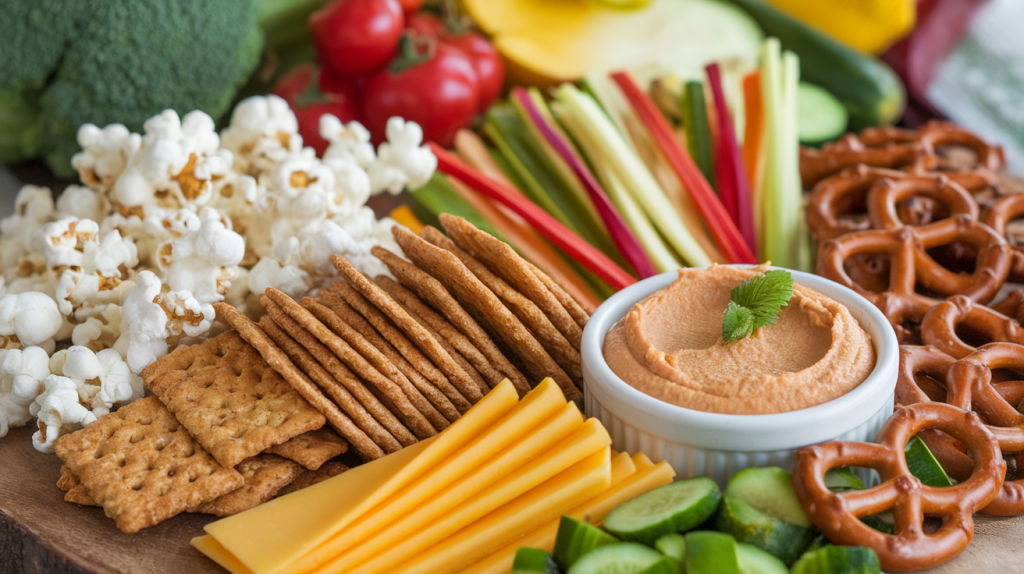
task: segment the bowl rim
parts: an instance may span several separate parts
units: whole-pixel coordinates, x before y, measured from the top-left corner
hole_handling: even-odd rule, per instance
[[[639,391],[614,374],[604,359],[602,348],[607,331],[637,302],[668,285],[678,277],[678,271],[670,271],[644,279],[618,292],[603,303],[591,317],[584,331],[581,348],[586,394],[625,422],[652,434],[700,448],[724,450],[777,450],[800,447],[833,439],[856,428],[891,403],[896,383],[899,360],[899,344],[893,329],[880,310],[858,293],[826,278],[787,268],[797,283],[815,290],[846,306],[870,336],[876,352],[876,363],[868,377],[853,390],[828,402],[802,409],[780,413],[744,415],[715,413],[694,410],[668,403]],[[750,269],[756,265],[732,265]]]

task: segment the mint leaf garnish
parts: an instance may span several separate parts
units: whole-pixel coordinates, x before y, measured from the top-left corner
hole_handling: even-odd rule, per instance
[[[729,304],[724,314],[722,329],[723,339],[728,343],[752,335],[758,328],[774,324],[777,320],[782,308],[787,305],[792,296],[794,281],[789,272],[784,270],[770,270],[761,275],[755,276],[743,282],[731,291]]]

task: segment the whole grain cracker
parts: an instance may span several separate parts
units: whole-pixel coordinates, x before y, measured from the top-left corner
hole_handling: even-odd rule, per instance
[[[365,318],[348,304],[341,296],[331,292],[330,288],[321,291],[320,302],[363,336],[388,357],[421,391],[448,420],[453,422],[472,406],[437,368],[403,335],[385,318],[382,322],[389,336],[384,336]],[[400,349],[409,354],[413,359],[408,359]],[[391,340],[397,341],[396,345],[391,344]],[[417,368],[417,364],[421,366],[423,371]],[[345,285],[340,280],[338,285]],[[372,307],[367,301],[367,306]]]
[[[314,431],[307,432],[279,445],[270,448],[266,452],[280,456],[297,463],[310,470],[315,470],[327,461],[348,451],[348,443],[329,427],[325,427]]]
[[[290,484],[280,490],[277,496],[280,497],[317,484],[349,470],[349,467],[340,462],[334,461],[329,461],[315,471],[307,470],[302,473]]]
[[[213,304],[218,317],[236,329],[243,338],[257,349],[263,357],[297,392],[326,417],[328,423],[352,444],[364,459],[371,460],[383,457],[385,452],[371,441],[361,441],[358,436],[363,432],[332,402],[322,392],[303,372],[299,370],[276,344],[250,319],[231,305],[219,302]]]
[[[304,297],[300,303],[332,332],[340,337],[365,359],[378,371],[399,387],[409,401],[427,420],[438,432],[449,426],[449,422],[430,402],[398,367],[374,345],[353,328],[343,321],[329,309],[310,297]]]
[[[99,506],[88,490],[84,485],[79,484],[66,492],[63,501],[84,506],[91,506],[95,507]]]
[[[76,476],[70,471],[66,465],[62,465],[60,469],[60,476],[56,484],[59,489],[65,492],[67,492],[80,485],[80,482]]]
[[[161,400],[200,444],[223,466],[232,467],[244,460],[306,432],[322,427],[326,418],[300,396],[236,331],[227,331],[198,345],[180,346],[171,353],[159,359],[144,370],[142,376],[150,390]]]
[[[349,390],[325,369],[306,348],[296,341],[275,323],[269,315],[264,315],[260,320],[260,327],[294,363],[302,373],[306,373],[333,402],[343,410],[350,425],[343,431],[339,431],[365,459],[370,460],[399,450],[403,447],[386,428],[380,424],[358,399],[351,394]],[[350,385],[363,385],[347,370],[338,374],[351,379]]]
[[[434,227],[425,227],[422,231],[422,237],[437,247],[451,252],[507,306],[533,334],[570,377],[578,387],[582,387],[582,370],[580,353],[551,322],[545,313],[528,298],[492,272],[480,261],[454,243]],[[396,226],[393,230],[396,240],[404,249],[416,236],[407,231]]]
[[[415,444],[420,433],[429,432],[428,437],[437,433],[423,415],[416,410],[397,386],[378,371],[344,341],[328,329],[311,314],[299,305],[294,305],[304,313],[299,315],[290,305],[288,313],[270,294],[271,288],[260,299],[268,313],[277,324],[310,352],[335,378],[344,383],[338,373],[344,372],[341,367],[351,370],[359,381],[365,381],[367,393],[356,395],[358,387],[348,388],[390,432],[404,446]],[[376,397],[378,401],[369,403],[370,397]]]
[[[521,372],[512,365],[488,335],[440,283],[429,274],[384,248],[376,246],[370,251],[383,262],[395,276],[399,283],[384,277],[385,283],[377,282],[381,287],[419,318],[426,322],[483,374],[489,386],[494,386],[508,377],[518,389],[529,389],[529,383]],[[385,285],[393,287],[390,292]]]
[[[582,330],[558,300],[539,279],[525,260],[521,257],[506,243],[477,228],[464,218],[442,213],[439,218],[442,225],[457,245],[484,263],[494,273],[499,276],[539,307],[552,323],[578,351],[581,345]]]
[[[302,467],[294,462],[272,454],[263,454],[241,461],[235,469],[241,474],[244,480],[243,486],[229,493],[199,505],[194,511],[204,514],[210,514],[220,517],[231,516],[250,509],[272,498],[283,488],[294,481],[303,471]]]
[[[490,330],[506,350],[518,359],[520,366],[528,376],[537,381],[549,376],[555,380],[569,401],[582,396],[572,380],[524,325],[452,252],[438,248],[414,234],[402,250],[420,268],[426,270],[439,280],[465,309],[471,313],[480,325]]]
[[[245,479],[234,469],[223,467],[195,441],[157,397],[151,396],[136,401],[99,419],[81,430],[61,437],[54,446],[57,455],[123,532],[133,533],[241,487]]]
[[[576,322],[580,329],[584,329],[591,315],[595,309],[577,300],[555,280],[531,262],[527,261],[527,263],[535,275],[548,289],[558,300],[570,315]]]
[[[394,300],[343,257],[335,254],[331,256],[332,262],[347,280],[349,285],[388,317],[431,361],[449,380],[467,400],[474,404],[482,398],[484,392],[477,384],[451,356],[436,339],[432,336]],[[350,305],[356,306],[349,300]]]

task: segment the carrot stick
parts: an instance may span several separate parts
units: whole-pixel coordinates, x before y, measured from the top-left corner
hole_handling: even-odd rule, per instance
[[[425,225],[419,219],[408,205],[401,205],[392,210],[389,215],[393,219],[406,227],[415,234],[419,234]]]
[[[760,70],[758,70],[746,75],[743,80],[744,105],[747,115],[742,153],[751,192],[751,202],[755,232],[759,246],[763,241],[763,196],[764,162],[764,103],[761,88]]]

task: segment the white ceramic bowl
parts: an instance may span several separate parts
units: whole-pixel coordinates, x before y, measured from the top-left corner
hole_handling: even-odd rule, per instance
[[[637,302],[668,285],[678,277],[678,272],[672,271],[643,280],[617,293],[601,305],[590,319],[583,333],[582,358],[586,415],[598,418],[610,432],[615,450],[631,452],[643,451],[656,461],[669,461],[680,479],[701,475],[708,476],[724,486],[732,475],[747,467],[778,466],[791,469],[796,450],[808,445],[832,440],[873,441],[885,420],[892,414],[899,359],[899,348],[895,333],[882,313],[859,294],[830,280],[808,273],[791,271],[795,281],[827,296],[846,306],[871,337],[876,353],[876,365],[866,380],[849,393],[821,405],[786,413],[754,415],[719,414],[693,410],[667,403],[643,393],[624,382],[608,367],[601,350],[608,330]]]

